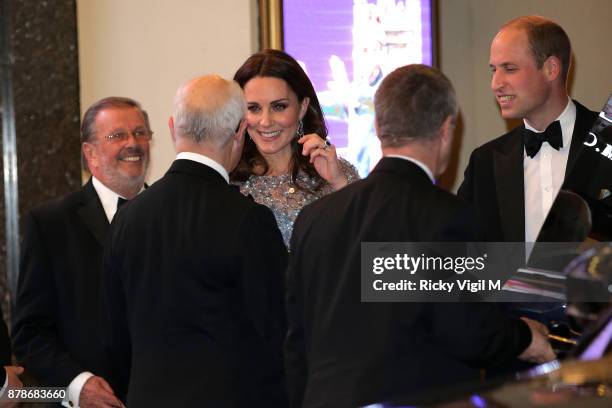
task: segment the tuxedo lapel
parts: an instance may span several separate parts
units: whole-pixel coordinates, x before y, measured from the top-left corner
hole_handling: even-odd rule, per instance
[[[598,112],[593,112],[576,102],[576,122],[574,128],[570,153],[564,181],[563,188],[580,194],[589,197],[594,200],[600,199],[601,190],[608,190],[612,189],[612,181],[611,170],[612,166],[608,160],[597,151],[583,145],[586,136],[596,121],[598,116]]]
[[[90,179],[88,183],[83,187],[82,194],[83,199],[82,204],[77,210],[77,212],[81,220],[87,228],[94,236],[99,243],[103,246],[109,227],[109,223],[106,217],[104,210]]]
[[[499,207],[500,221],[503,233],[504,241],[515,242],[524,241],[524,228],[525,222],[524,199],[523,154],[522,132],[525,127],[521,126],[514,130],[510,142],[501,148],[493,152],[493,161],[496,184],[496,194]]]
[[[596,118],[596,114],[591,112],[586,108],[574,100],[576,107],[576,118],[573,131],[564,179],[567,179],[572,172],[581,153],[584,148],[584,142],[586,137]]]

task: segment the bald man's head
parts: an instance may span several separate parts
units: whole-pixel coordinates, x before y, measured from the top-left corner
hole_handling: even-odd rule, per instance
[[[245,115],[247,109],[243,93],[237,82],[226,80],[216,75],[207,75],[190,80],[179,88],[175,97],[174,106],[174,122],[175,136],[181,138],[188,138],[197,143],[212,143],[218,146],[226,144],[236,132],[241,120]]]

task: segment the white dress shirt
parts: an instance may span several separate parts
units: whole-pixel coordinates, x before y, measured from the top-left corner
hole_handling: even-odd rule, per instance
[[[96,178],[92,176],[92,183],[95,190],[100,200],[103,207],[109,223],[111,222],[117,210],[118,198],[121,196],[116,193],[103,184]]]
[[[562,132],[563,146],[557,151],[547,142],[543,143],[538,153],[532,158],[528,157],[525,151],[523,160],[524,178],[525,234],[525,242],[535,242],[539,233],[565,178],[565,174],[576,116],[576,106],[568,97],[568,103],[565,109],[558,118]],[[545,129],[540,130],[533,127],[524,119],[525,128],[538,133],[542,133]]]

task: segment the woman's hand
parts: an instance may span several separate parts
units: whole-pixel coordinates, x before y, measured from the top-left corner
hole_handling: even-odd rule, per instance
[[[311,133],[303,136],[298,141],[302,146],[302,154],[305,156],[310,156],[310,161],[314,166],[319,175],[329,183],[335,191],[347,185],[348,181],[346,177],[341,170],[335,147],[315,133]]]

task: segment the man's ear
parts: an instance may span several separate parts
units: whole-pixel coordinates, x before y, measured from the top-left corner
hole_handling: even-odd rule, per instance
[[[242,119],[234,136],[234,143],[236,143],[243,144],[246,131],[247,124],[247,120],[246,119]]]
[[[83,143],[82,144],[82,148],[83,154],[87,163],[88,168],[91,170],[92,167],[97,167],[98,163],[97,164],[97,159],[94,147],[91,143],[85,142]]]
[[[171,115],[168,121],[168,125],[173,143],[176,141],[175,138],[175,131],[173,115],[172,117]]]
[[[231,144],[231,147],[228,152],[229,154],[229,160],[226,168],[228,172],[232,172],[238,164],[242,155],[244,147],[245,133],[247,125],[246,119],[243,119],[240,123],[236,132],[230,140]]]
[[[456,119],[450,114],[444,121],[441,127],[440,132],[441,142],[443,147],[445,147],[452,143],[455,127],[455,123]]]
[[[446,170],[450,156],[454,135],[455,123],[456,119],[453,115],[449,115],[444,121],[439,130],[437,141],[438,147],[434,163],[434,167],[431,169],[435,177],[438,177]]]
[[[300,112],[300,120],[302,120],[306,113],[309,105],[310,100],[308,97],[304,97],[301,103]]]
[[[553,81],[560,77],[562,69],[561,68],[561,62],[559,58],[555,56],[550,56],[544,61],[543,66],[543,71],[548,79],[549,81]]]

